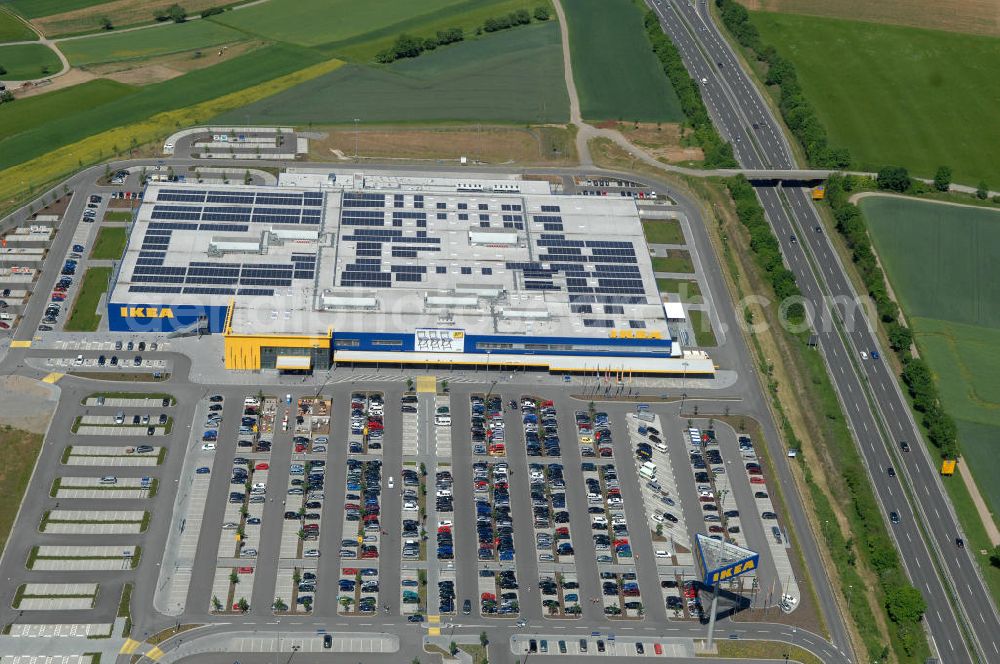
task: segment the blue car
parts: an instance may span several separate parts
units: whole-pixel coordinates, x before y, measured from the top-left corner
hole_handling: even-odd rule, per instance
[[[210,472],[210,468],[208,467],[200,467],[196,469],[196,474],[209,474]]]

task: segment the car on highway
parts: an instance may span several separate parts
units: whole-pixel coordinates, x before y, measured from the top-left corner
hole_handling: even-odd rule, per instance
[[[891,511],[889,515],[890,522],[893,524],[899,524],[901,521],[899,514],[895,511]]]

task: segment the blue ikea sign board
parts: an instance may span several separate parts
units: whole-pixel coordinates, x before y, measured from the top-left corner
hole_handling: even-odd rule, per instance
[[[727,545],[700,534],[696,538],[696,543],[703,573],[703,584],[709,587],[713,587],[722,582],[756,570],[759,565],[759,553],[733,545]],[[729,560],[724,564],[711,567],[705,556],[704,545],[709,543],[713,546],[725,546],[731,554],[745,554],[733,560]]]
[[[117,332],[170,332],[186,329],[200,323],[214,333],[222,332],[227,312],[228,306],[149,304],[134,304],[108,303],[109,330]]]

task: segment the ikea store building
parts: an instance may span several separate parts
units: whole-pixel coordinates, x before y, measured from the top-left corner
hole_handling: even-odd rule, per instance
[[[548,182],[505,178],[486,180],[455,176],[378,175],[295,169],[272,187],[165,183],[149,185],[132,224],[129,241],[107,303],[111,331],[180,333],[198,330],[223,336],[227,369],[309,372],[341,364],[442,364],[457,367],[533,368],[555,372],[713,375],[715,366],[703,352],[682,349],[673,341],[654,277],[635,202],[631,199],[554,195]]]

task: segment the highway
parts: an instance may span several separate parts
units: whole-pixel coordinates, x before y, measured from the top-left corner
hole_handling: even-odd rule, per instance
[[[900,451],[899,441],[918,442],[920,435],[892,369],[880,360],[861,360],[861,351],[880,350],[878,341],[861,309],[864,301],[854,290],[828,237],[819,230],[821,222],[806,189],[759,187],[757,193],[778,238],[787,263],[808,302],[815,308],[816,332],[832,378],[867,465],[878,498],[886,516],[893,510],[900,515],[901,523],[889,526],[913,584],[922,592],[929,606],[924,621],[942,661],[995,661],[1000,655],[1000,619],[968,550],[957,548],[958,523],[937,471],[936,462],[921,443],[912,444],[910,454]],[[786,140],[772,112],[714,24],[706,4],[691,5],[683,0],[653,0],[651,6],[660,17],[662,26],[677,45],[690,72],[701,85],[707,106],[723,136],[732,142],[739,162],[748,168],[794,168],[796,164]],[[899,468],[901,483],[886,476],[887,466]],[[945,583],[956,600],[957,614],[946,594]],[[967,646],[960,623],[972,641],[974,653]],[[908,501],[902,483],[908,484],[912,493]]]

